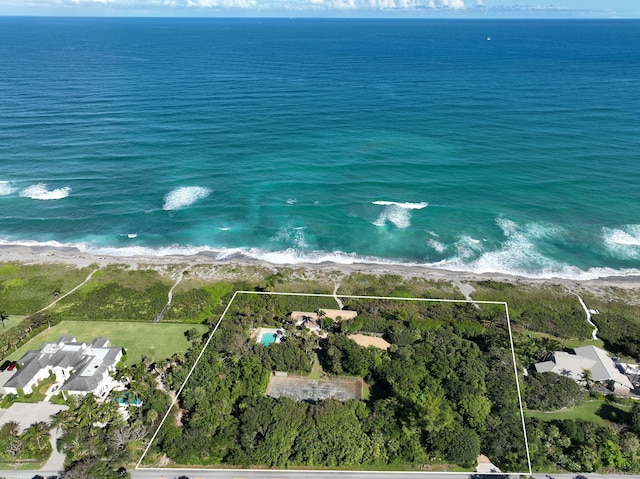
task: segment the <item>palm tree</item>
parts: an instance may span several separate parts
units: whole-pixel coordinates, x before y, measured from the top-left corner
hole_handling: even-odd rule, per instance
[[[61,429],[62,431],[66,431],[75,427],[78,425],[73,414],[71,413],[71,409],[67,410],[61,410],[54,415],[51,416],[51,423],[53,427]]]
[[[45,441],[48,441],[50,436],[50,425],[43,421],[39,421],[29,426],[24,432],[24,437],[30,440],[35,440],[38,446],[38,449],[42,450]]]
[[[0,310],[0,321],[2,322],[3,330],[6,331],[5,322],[5,320],[9,318],[8,314],[3,310]]]
[[[584,368],[580,376],[580,380],[588,387],[589,391],[591,391],[593,386],[593,374],[591,369],[588,369]]]
[[[78,422],[80,426],[92,426],[98,419],[100,411],[100,407],[97,402],[93,394],[91,393],[83,398],[75,412]]]

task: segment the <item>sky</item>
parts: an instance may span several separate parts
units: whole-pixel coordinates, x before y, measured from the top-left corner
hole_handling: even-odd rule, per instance
[[[640,0],[529,0],[0,0],[0,15],[21,15],[108,16],[187,16],[220,17],[250,16],[255,17],[271,16],[300,17],[433,17],[498,18],[505,17],[530,18],[583,18],[587,17],[610,18],[640,18]]]

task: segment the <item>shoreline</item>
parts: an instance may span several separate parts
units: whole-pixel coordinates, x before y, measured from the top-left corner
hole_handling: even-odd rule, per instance
[[[57,263],[83,268],[96,264],[102,267],[114,264],[123,264],[135,269],[146,268],[163,270],[168,267],[182,265],[187,268],[196,267],[240,266],[261,268],[266,270],[299,269],[312,276],[326,273],[334,275],[345,276],[354,273],[377,275],[393,274],[406,278],[419,278],[457,283],[468,281],[491,281],[527,285],[560,285],[571,291],[582,289],[597,292],[605,288],[615,288],[640,291],[640,275],[632,276],[613,276],[591,279],[533,278],[502,273],[479,273],[447,270],[427,266],[404,264],[352,263],[348,264],[335,262],[278,264],[237,254],[220,259],[207,252],[190,255],[177,255],[155,256],[151,255],[119,256],[84,252],[72,246],[50,246],[0,245],[0,262],[13,262],[27,264],[40,264]],[[204,279],[212,279],[208,274]]]

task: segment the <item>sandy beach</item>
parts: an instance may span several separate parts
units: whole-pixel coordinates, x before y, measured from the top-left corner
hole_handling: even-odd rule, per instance
[[[16,262],[28,264],[40,264],[55,263],[71,265],[80,268],[96,265],[124,264],[134,269],[154,269],[173,276],[176,270],[188,269],[191,274],[207,280],[223,280],[235,275],[239,277],[247,274],[247,270],[253,268],[274,272],[285,269],[293,270],[306,279],[331,278],[337,280],[354,272],[376,275],[393,274],[408,278],[422,278],[430,280],[450,281],[459,287],[467,282],[486,281],[494,281],[528,285],[558,285],[571,292],[580,291],[587,291],[600,295],[605,295],[616,290],[623,290],[628,294],[637,291],[640,300],[640,276],[618,276],[587,280],[573,280],[554,278],[537,279],[496,273],[478,273],[452,271],[416,265],[362,263],[344,264],[327,262],[315,264],[300,263],[288,265],[284,264],[274,264],[238,255],[219,259],[215,258],[210,254],[153,256],[149,255],[127,256],[95,255],[70,247],[3,245],[0,249],[0,262]],[[243,267],[241,271],[231,274],[239,266]]]

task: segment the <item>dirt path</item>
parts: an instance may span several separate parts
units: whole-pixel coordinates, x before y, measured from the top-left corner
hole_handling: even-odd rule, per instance
[[[86,284],[100,268],[97,268],[89,274],[85,280],[65,294],[59,297],[54,301],[40,310],[35,313],[36,314],[40,313],[50,308],[66,297],[68,296]]]
[[[339,282],[335,283],[334,288],[333,294],[334,298],[336,301],[340,310],[342,310],[344,306],[342,302],[337,295],[337,292],[341,284],[340,280]]]
[[[165,305],[160,313],[154,318],[153,323],[156,323],[162,320],[166,312],[170,306],[172,301],[173,293],[174,290],[182,280],[184,275],[184,271],[181,271],[176,281],[168,293],[168,301]]]
[[[593,323],[591,319],[591,315],[590,311],[579,294],[575,293],[579,300],[581,305],[586,313],[587,321],[591,327],[593,327],[592,335],[592,339],[595,340],[599,340],[598,336],[597,335],[598,330],[597,326]]]

